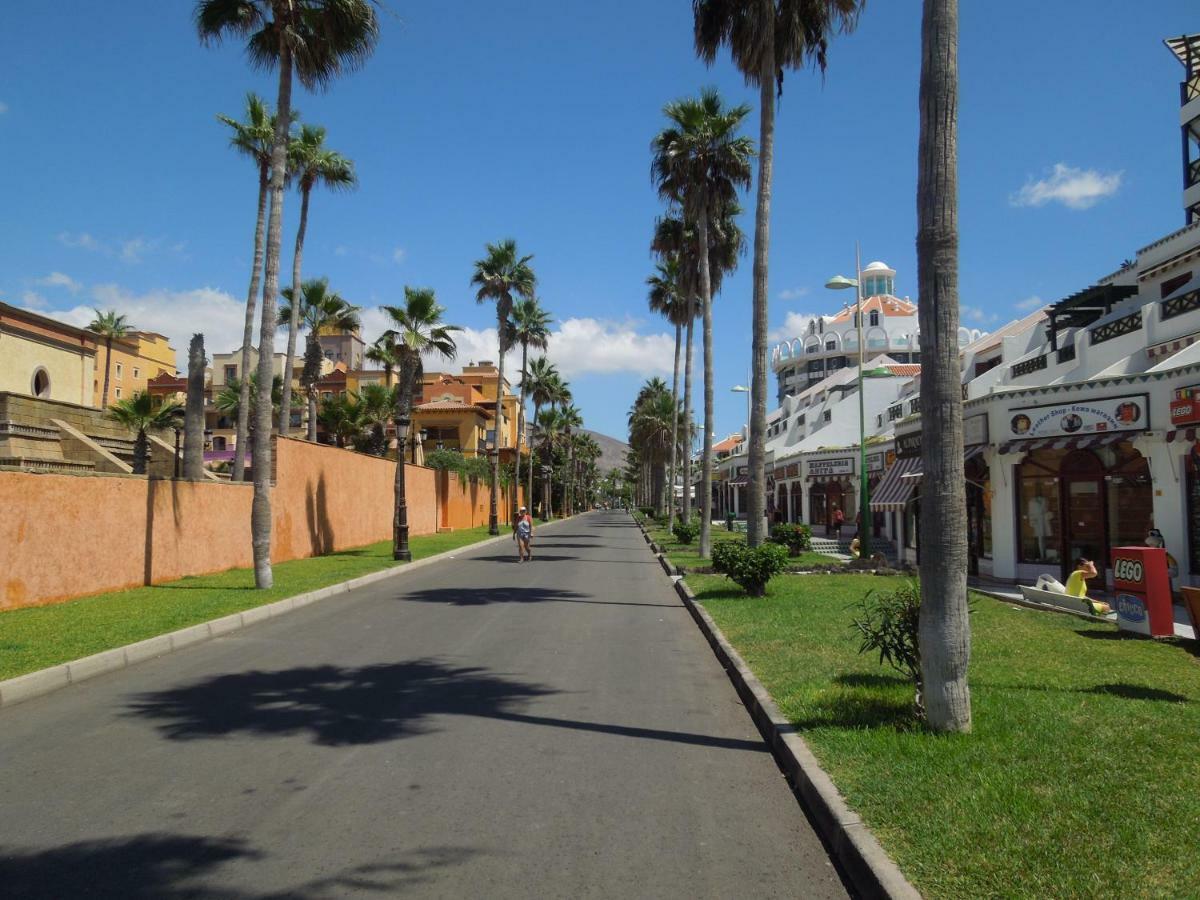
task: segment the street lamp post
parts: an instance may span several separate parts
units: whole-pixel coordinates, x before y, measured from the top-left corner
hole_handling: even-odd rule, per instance
[[[856,241],[856,277],[852,279],[839,275],[833,277],[825,284],[828,289],[854,289],[856,298],[856,316],[858,344],[858,371],[859,435],[859,476],[860,480],[859,499],[859,558],[866,558],[870,556],[869,497],[868,477],[866,468],[864,370],[864,353],[861,278],[861,260],[859,248]]]
[[[393,557],[395,561],[411,562],[412,557],[409,545],[409,527],[407,515],[406,488],[406,477],[404,451],[410,420],[406,414],[396,419],[397,441],[397,464],[399,468],[396,481],[397,493],[393,527]]]

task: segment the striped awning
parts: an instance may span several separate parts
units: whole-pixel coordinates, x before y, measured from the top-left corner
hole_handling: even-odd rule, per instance
[[[745,479],[740,481],[731,481],[726,483],[729,487],[733,487],[738,488],[746,486],[747,482]]]
[[[1092,449],[1131,439],[1136,436],[1128,432],[1111,432],[1107,433],[1036,439],[1017,440],[1009,441],[1000,445],[999,454],[1006,454],[1045,449],[1061,450],[1066,449]]]
[[[903,511],[920,479],[919,472],[921,461],[919,457],[899,458],[882,478],[870,499],[870,508],[874,511]]]

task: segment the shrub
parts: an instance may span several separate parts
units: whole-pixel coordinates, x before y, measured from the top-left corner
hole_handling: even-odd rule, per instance
[[[751,596],[760,597],[765,595],[768,582],[786,568],[787,552],[781,545],[767,543],[753,549],[740,541],[724,541],[713,547],[712,560],[714,571],[725,575],[741,587]]]
[[[699,533],[700,529],[699,523],[695,521],[687,522],[680,521],[676,523],[673,529],[673,533],[679,543],[686,545],[690,544],[695,540]]]
[[[888,665],[909,679],[917,689],[918,709],[921,685],[921,666],[919,642],[919,618],[921,599],[919,586],[916,581],[910,581],[894,590],[886,593],[869,592],[859,604],[858,614],[851,625],[861,637],[859,653],[878,652],[880,665]]]
[[[797,556],[801,553],[811,549],[811,530],[808,525],[796,523],[797,524],[777,524],[772,528],[770,538],[771,542],[786,547],[791,556]]]
[[[655,511],[652,506],[639,506],[637,509],[643,516],[649,518],[653,517]]]

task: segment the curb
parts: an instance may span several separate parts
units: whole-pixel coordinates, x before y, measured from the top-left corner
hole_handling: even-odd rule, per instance
[[[425,567],[467,550],[509,540],[509,535],[488,538],[402,565],[380,570],[343,582],[255,607],[219,618],[9,679],[0,681],[0,710],[99,676],[123,669],[149,659],[160,657],[199,643],[239,631],[257,623],[283,615],[316,602]],[[573,516],[546,524],[553,526],[571,520]]]
[[[847,804],[804,740],[780,711],[770,695],[704,608],[697,602],[691,589],[663,554],[656,555],[665,572],[672,577],[673,587],[689,611],[725,669],[739,696],[800,801],[856,890],[864,896],[916,900],[921,897],[860,818]]]

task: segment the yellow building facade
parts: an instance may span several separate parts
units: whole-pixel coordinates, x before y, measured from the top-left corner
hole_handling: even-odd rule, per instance
[[[109,380],[108,404],[131,397],[138,392],[146,390],[149,381],[163,374],[175,375],[177,371],[176,352],[165,336],[151,332],[134,331],[123,338],[113,340],[110,365],[105,339],[97,336],[96,362],[90,404],[98,407],[102,405],[105,374],[107,368]]]
[[[0,303],[0,391],[89,406],[93,404],[92,386],[96,354],[96,338],[92,333],[26,310]]]

